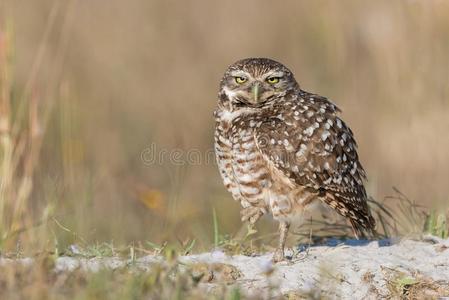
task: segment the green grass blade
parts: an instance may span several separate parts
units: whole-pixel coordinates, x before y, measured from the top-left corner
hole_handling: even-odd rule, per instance
[[[219,244],[219,236],[218,221],[215,208],[213,208],[213,219],[214,237],[214,247],[217,248]]]

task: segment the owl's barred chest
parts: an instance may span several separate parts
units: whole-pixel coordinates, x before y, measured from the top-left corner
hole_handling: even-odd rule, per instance
[[[226,187],[232,194],[234,199],[240,202],[243,207],[255,206],[270,209],[276,218],[281,208],[286,213],[292,209],[290,203],[281,205],[280,208],[273,212],[274,200],[280,203],[289,201],[286,197],[282,197],[292,192],[289,184],[281,184],[275,179],[280,177],[273,173],[273,168],[265,157],[259,147],[263,147],[263,145],[259,145],[257,137],[259,127],[263,122],[262,116],[242,113],[236,114],[230,118],[229,113],[225,112],[218,116],[216,126],[215,139],[215,143],[217,159],[220,171]]]
[[[239,111],[235,112],[223,111],[217,112],[215,139],[215,147],[218,165],[226,187],[232,194],[235,199],[240,201],[244,207],[255,205],[261,201],[263,196],[264,191],[270,184],[270,175],[266,167],[266,163],[257,147],[258,147],[255,137],[257,125],[260,126],[261,120],[255,115],[248,111]]]

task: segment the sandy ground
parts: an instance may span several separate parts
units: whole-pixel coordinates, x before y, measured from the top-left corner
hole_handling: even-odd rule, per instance
[[[390,297],[393,292],[406,293],[420,291],[422,297],[449,296],[449,240],[443,240],[433,237],[426,237],[423,241],[405,240],[360,241],[352,240],[342,242],[335,240],[320,246],[302,247],[300,251],[289,251],[291,260],[276,264],[271,264],[271,254],[252,257],[240,255],[230,257],[218,250],[213,252],[180,257],[179,259],[183,264],[197,267],[199,271],[206,269],[208,273],[202,284],[209,291],[222,282],[239,285],[246,295],[262,295],[265,299],[277,295],[290,295],[294,299],[298,294],[310,298],[376,299]],[[104,267],[113,268],[125,267],[130,262],[117,258],[98,258],[88,259],[69,257],[59,257],[56,262],[56,271],[69,271],[79,267],[94,272]],[[133,263],[141,269],[149,269],[154,262],[161,262],[162,257],[147,256],[138,259]],[[0,259],[0,265],[13,261],[5,259]],[[22,259],[21,263],[32,263],[32,259]]]

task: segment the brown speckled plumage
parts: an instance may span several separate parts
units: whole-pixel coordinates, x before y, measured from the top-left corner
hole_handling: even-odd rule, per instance
[[[375,224],[368,207],[364,185],[365,173],[359,161],[352,131],[337,115],[340,111],[336,106],[326,98],[301,90],[292,73],[284,65],[269,59],[254,58],[239,61],[228,68],[220,84],[218,107],[215,113],[216,122],[215,147],[218,164],[225,185],[235,199],[240,202],[243,208],[243,220],[248,220],[253,223],[263,214],[270,213],[280,222],[281,241],[274,260],[282,260],[285,237],[289,224],[304,213],[314,201],[321,200],[349,220],[357,237],[373,232]]]

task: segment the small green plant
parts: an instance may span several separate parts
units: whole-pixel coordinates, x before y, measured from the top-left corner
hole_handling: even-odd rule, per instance
[[[241,293],[239,288],[233,288],[230,293],[230,294],[228,298],[230,300],[240,300],[241,298]]]
[[[113,243],[97,243],[95,244],[91,244],[85,247],[78,245],[70,245],[64,255],[77,257],[92,258],[100,258],[116,256],[124,250],[120,251],[114,247]]]
[[[214,244],[215,248],[217,248],[219,244],[219,239],[220,241],[219,235],[218,220],[215,208],[213,208],[213,220],[214,238]]]
[[[427,216],[424,227],[424,232],[441,238],[444,239],[448,238],[448,230],[447,217],[444,213],[440,213],[435,210],[432,210],[430,214]]]
[[[418,273],[410,274],[394,269],[383,267],[382,272],[387,283],[387,287],[390,293],[390,297],[393,299],[439,299],[439,297],[447,296],[449,292],[449,285],[443,281],[435,281]]]

